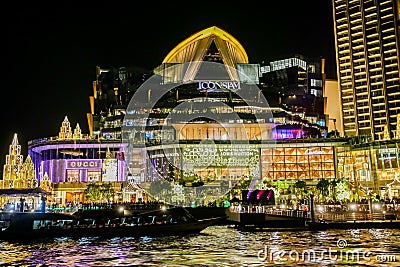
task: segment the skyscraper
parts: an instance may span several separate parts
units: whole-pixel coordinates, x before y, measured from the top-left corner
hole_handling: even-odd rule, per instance
[[[342,112],[344,134],[348,136],[358,136],[363,135],[370,136],[372,140],[380,140],[388,137],[388,131],[391,139],[395,137],[397,115],[400,111],[400,80],[399,71],[400,65],[399,16],[400,0],[332,0],[333,7],[338,78],[342,102]]]

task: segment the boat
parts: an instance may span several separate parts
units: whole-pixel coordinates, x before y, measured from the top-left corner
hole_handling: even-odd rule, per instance
[[[206,228],[219,222],[224,217],[217,217],[201,219],[196,219],[183,207],[156,210],[128,216],[120,215],[107,216],[103,217],[97,216],[92,218],[85,216],[78,216],[73,214],[53,213],[28,212],[1,214],[0,220],[2,229],[0,233],[0,240],[21,239],[30,240],[28,239],[63,237],[87,237],[91,236],[112,237],[167,236],[165,235],[185,235],[199,233]]]

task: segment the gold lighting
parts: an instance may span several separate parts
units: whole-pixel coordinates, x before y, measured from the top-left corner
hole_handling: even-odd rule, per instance
[[[88,123],[89,131],[90,136],[93,136],[93,115],[91,113],[87,113],[87,119]]]
[[[231,35],[225,31],[215,26],[213,26],[196,33],[192,35],[180,43],[166,55],[163,61],[163,64],[170,63],[184,63],[191,62],[183,78],[184,82],[192,81],[200,67],[200,63],[204,58],[206,53],[213,41],[220,52],[222,60],[231,79],[237,81],[239,80],[237,72],[234,71],[237,63],[244,64],[249,63],[247,54],[242,45]],[[161,71],[159,70],[155,70],[156,73]]]
[[[97,98],[97,81],[93,81],[92,85],[93,87],[93,92],[94,98]]]
[[[90,104],[91,114],[94,114],[94,97],[92,96],[89,97]]]
[[[6,161],[3,167],[3,180],[0,186],[3,189],[7,189],[12,188],[16,189],[29,188],[35,188],[37,184],[35,167],[29,154],[26,158],[23,162],[23,155],[21,155],[21,145],[19,145],[17,134],[15,133],[11,144],[9,147],[9,153],[6,157]]]
[[[226,53],[232,54],[231,56],[236,59],[236,63],[248,63],[248,57],[243,47],[233,36],[221,29],[215,26],[213,26],[198,32],[192,35],[180,43],[172,50],[168,54],[164,59],[162,63],[176,63],[191,62],[195,58],[195,54],[189,53],[188,54],[189,50],[193,50],[194,47],[200,45],[200,41],[207,42],[211,39],[218,39],[223,42],[216,42],[218,48],[218,44],[219,46],[225,45],[230,51]]]

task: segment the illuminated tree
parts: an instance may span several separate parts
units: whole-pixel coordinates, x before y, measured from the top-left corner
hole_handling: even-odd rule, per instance
[[[336,200],[337,198],[337,186],[339,182],[339,180],[337,179],[332,179],[330,182],[330,194],[333,200]]]
[[[84,191],[86,201],[91,202],[99,202],[101,197],[100,187],[99,184],[94,183],[89,183]]]
[[[167,193],[171,191],[172,190],[171,183],[167,181],[161,180],[157,180],[159,181],[153,181],[151,184],[149,188],[149,192],[154,198],[159,197],[157,198],[162,198],[166,195],[164,194]]]
[[[294,187],[296,190],[297,195],[301,198],[303,198],[303,196],[307,193],[306,182],[302,180],[297,180],[295,184],[294,183]]]
[[[71,138],[76,139],[81,139],[82,137],[81,129],[79,125],[79,123],[77,123],[75,130],[74,128],[73,137]]]
[[[46,171],[40,182],[39,188],[40,188],[49,193],[46,200],[51,203],[55,201],[54,197],[52,193],[53,191],[50,178],[49,177]]]
[[[104,183],[100,185],[100,189],[101,199],[102,202],[109,202],[113,200],[114,194],[115,193],[111,183]]]
[[[64,120],[63,120],[61,128],[60,126],[59,139],[72,139],[73,133],[72,135],[72,130],[70,124],[70,123],[67,116],[65,116]]]
[[[329,190],[330,184],[329,180],[325,179],[326,178],[321,178],[318,182],[316,186],[316,189],[319,190],[320,193],[322,197],[322,199],[327,198],[329,194]]]
[[[111,201],[114,196],[114,190],[111,183],[105,183],[101,184],[95,183],[89,183],[84,191],[86,201],[93,202],[105,202],[107,203]]]

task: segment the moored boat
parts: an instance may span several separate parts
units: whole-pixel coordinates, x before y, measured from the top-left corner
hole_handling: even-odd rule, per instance
[[[104,237],[145,236],[184,235],[200,232],[209,226],[216,224],[223,218],[221,217],[202,219],[196,219],[184,208],[173,208],[164,210],[157,210],[129,216],[98,217],[94,218],[58,213],[14,213],[7,216],[3,216],[3,227],[0,233],[0,240],[62,237],[75,237],[98,236]]]

